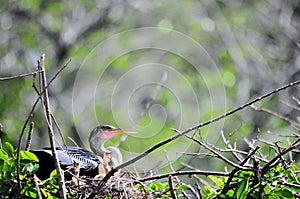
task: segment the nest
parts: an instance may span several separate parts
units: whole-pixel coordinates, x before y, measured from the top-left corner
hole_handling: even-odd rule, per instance
[[[118,199],[119,198],[128,198],[145,199],[149,198],[148,194],[144,191],[137,188],[136,184],[136,180],[131,177],[127,175],[123,174],[122,176],[115,175],[110,178],[103,188],[99,191],[100,190],[95,190],[98,184],[102,179],[102,177],[97,177],[93,178],[86,176],[82,176],[78,177],[66,182],[66,188],[69,194],[74,198],[84,199],[89,197],[92,192],[96,191],[96,195],[95,198],[103,199],[106,198]]]

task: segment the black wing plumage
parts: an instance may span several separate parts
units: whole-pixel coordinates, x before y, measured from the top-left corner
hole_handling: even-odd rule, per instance
[[[72,169],[73,167],[74,162],[79,163],[80,169],[80,173],[89,175],[90,174],[92,175],[97,174],[98,170],[98,165],[103,163],[102,162],[102,158],[91,152],[82,148],[78,147],[70,146],[66,146],[68,147],[56,147],[57,154],[59,161],[60,164],[63,169]],[[47,175],[50,172],[55,169],[54,166],[52,158],[52,153],[51,148],[45,148],[41,150],[31,150],[38,158],[40,162],[39,165],[40,165],[39,174],[43,174]]]

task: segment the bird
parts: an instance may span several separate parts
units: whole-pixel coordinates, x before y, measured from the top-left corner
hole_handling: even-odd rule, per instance
[[[106,149],[104,145],[106,141],[107,140],[117,135],[123,134],[127,134],[130,132],[125,132],[123,131],[119,128],[109,125],[101,125],[93,129],[89,136],[89,140],[90,146],[93,152],[104,159],[109,158],[110,161],[109,164],[110,167],[114,168],[119,165],[123,162],[123,158],[121,153],[119,149],[117,147],[111,146],[107,147]]]
[[[74,170],[74,164],[78,164],[80,170],[79,174],[87,176],[94,177],[100,173],[107,174],[110,169],[115,167],[122,163],[123,159],[120,150],[116,147],[111,146],[107,148],[104,147],[105,142],[109,139],[117,135],[128,133],[119,128],[109,125],[99,125],[92,130],[89,136],[89,141],[90,147],[93,152],[76,146],[72,146],[56,147],[57,155],[60,165],[63,170]],[[36,155],[39,160],[39,168],[35,174],[41,179],[47,179],[52,171],[55,169],[51,148],[50,147],[37,150],[29,150]]]

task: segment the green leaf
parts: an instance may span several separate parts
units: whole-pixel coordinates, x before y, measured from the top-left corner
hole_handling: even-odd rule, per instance
[[[179,189],[184,191],[187,190],[188,187],[186,186],[187,185],[181,184],[179,188]]]
[[[287,189],[283,188],[283,189],[275,191],[274,194],[283,198],[294,198],[293,193]]]
[[[239,199],[245,199],[247,195],[249,186],[249,179],[245,179],[241,181],[239,185],[236,193],[236,197]]]
[[[53,179],[55,179],[57,176],[57,172],[55,168],[50,174],[50,178]]]
[[[8,162],[10,160],[6,152],[2,149],[0,149],[0,159],[5,160],[3,161]]]
[[[15,150],[13,146],[13,145],[8,142],[5,142],[6,150],[8,154],[12,157],[16,156],[15,155]]]
[[[24,173],[28,173],[32,174],[38,170],[39,166],[38,164],[28,163],[29,164],[24,164],[26,165],[22,168],[22,172]]]
[[[40,162],[39,161],[36,155],[31,152],[22,150],[20,152],[20,159],[31,160],[36,162]]]
[[[223,187],[224,182],[223,182],[218,178],[214,176],[209,176],[210,179],[220,188],[222,185]]]
[[[40,190],[44,197],[48,197],[46,196],[48,195],[44,188],[40,188]]]
[[[112,195],[111,194],[107,194],[105,197],[105,199],[111,199],[112,197]]]

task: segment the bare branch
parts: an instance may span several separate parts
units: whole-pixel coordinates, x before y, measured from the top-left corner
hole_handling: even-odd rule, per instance
[[[214,171],[208,171],[198,170],[194,170],[192,171],[179,171],[167,173],[159,175],[154,175],[154,176],[142,178],[137,180],[138,182],[142,182],[154,180],[165,178],[168,178],[170,176],[177,176],[186,175],[191,176],[189,175],[194,175],[215,176],[229,176],[229,173]]]
[[[38,179],[34,173],[33,181],[34,180],[36,191],[37,189],[38,197],[40,199],[42,199],[42,197],[39,186]]]
[[[172,180],[172,176],[169,176],[168,179],[169,186],[170,192],[172,199],[177,199],[175,192],[174,194],[174,189]]]
[[[31,145],[32,135],[34,127],[34,123],[32,120],[29,131],[26,145],[25,150],[28,151],[29,151]]]
[[[230,186],[230,184],[236,172],[240,171],[238,170],[240,169],[237,168],[233,169],[229,176],[229,177],[226,182],[226,184],[225,184],[223,189],[222,190],[221,194],[225,194],[228,190]],[[255,149],[251,151],[251,153],[239,164],[242,166],[254,155],[259,148],[260,147],[256,147]]]
[[[265,112],[274,116],[280,119],[289,123],[290,124],[298,130],[300,130],[300,125],[296,122],[292,120],[291,119],[277,113],[268,109],[262,108],[257,108],[256,106],[252,106],[254,110],[261,111],[261,112]]]
[[[39,92],[35,84],[36,76],[36,74],[33,74],[33,81],[32,86],[38,94],[38,97],[34,103],[26,119],[22,128],[21,133],[19,137],[18,145],[17,150],[17,180],[19,187],[19,192],[21,189],[21,184],[19,176],[20,172],[20,153],[21,145],[24,133],[28,123],[33,114],[34,111],[38,103],[41,98],[41,96],[44,92],[46,90]],[[69,59],[67,63],[59,70],[56,73],[51,79],[47,85],[46,84],[46,88],[49,86],[62,70],[67,67],[71,60]]]
[[[44,91],[43,99],[44,103],[43,104],[44,110],[46,114],[46,118],[48,126],[48,131],[50,142],[52,153],[53,158],[55,166],[58,176],[58,182],[60,189],[60,197],[66,199],[65,185],[64,181],[64,177],[61,171],[61,170],[58,157],[57,156],[56,147],[55,143],[53,130],[52,123],[49,98],[48,93],[47,87],[47,83],[45,69],[44,60],[45,62],[45,55],[43,54],[38,62],[38,66],[39,70],[41,70],[42,83],[42,87]]]
[[[264,166],[261,170],[261,175],[263,176],[270,168],[275,166],[279,159],[285,154],[295,149],[300,146],[300,136],[298,139],[293,142],[290,146],[284,149],[277,155]]]
[[[29,76],[32,76],[38,73],[39,72],[41,71],[36,71],[34,72],[28,73],[14,76],[8,77],[4,77],[0,78],[0,81],[13,80],[14,79],[21,78]]]

